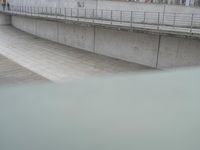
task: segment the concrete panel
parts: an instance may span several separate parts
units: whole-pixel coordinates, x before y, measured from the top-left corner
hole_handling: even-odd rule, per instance
[[[28,32],[28,33],[36,35],[36,20],[34,19],[24,18],[24,23],[23,21],[24,25],[23,29],[24,27],[24,31]]]
[[[4,14],[0,13],[0,25],[6,25],[11,24],[11,16],[9,15]]]
[[[23,29],[24,26],[23,24],[24,22],[24,18],[22,17],[16,16],[12,16],[12,17],[11,21],[13,26],[19,29],[24,31],[24,27]]]
[[[168,36],[161,36],[159,45],[159,36],[157,35],[141,33],[129,32],[99,28],[94,29],[93,27],[82,26],[78,24],[68,24],[51,21],[27,18],[26,17],[12,16],[12,22],[13,26],[22,30],[30,33],[35,34],[40,37],[54,41],[73,47],[78,48],[89,51],[108,56],[128,61],[153,67],[163,68],[167,68],[180,67],[187,66],[200,65],[200,45],[199,40],[189,39],[183,37],[181,38],[174,37]],[[158,53],[158,48],[159,50],[159,56]]]
[[[58,24],[57,22],[42,20],[37,20],[36,27],[37,25],[36,29],[37,27],[37,35],[40,37],[53,41],[57,42],[58,40]]]
[[[158,46],[159,37],[155,35],[143,34],[142,33],[126,32],[112,30],[102,29],[97,28],[96,31],[96,37],[95,44],[96,42],[95,52],[101,54],[133,62],[153,67],[156,67]]]
[[[36,20],[34,19],[24,17],[16,16],[12,16],[12,25],[19,29],[29,33],[32,34],[36,35]]]
[[[200,65],[200,44],[199,40],[189,39],[183,38],[179,38],[167,36],[163,36],[161,37],[160,50],[158,62],[158,68],[165,68],[184,67],[189,66]]]
[[[63,24],[59,26],[59,41],[64,44],[77,48],[78,48],[89,51],[93,51],[94,49],[94,27],[89,27],[77,25],[65,24],[65,27]],[[65,40],[65,43],[62,42]]]

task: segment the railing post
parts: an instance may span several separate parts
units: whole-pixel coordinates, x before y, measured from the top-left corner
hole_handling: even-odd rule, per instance
[[[77,8],[77,19],[79,22],[79,8]]]
[[[86,8],[85,7],[84,13],[84,17],[87,18],[86,12]]]
[[[93,20],[93,24],[94,22],[94,8],[93,11],[93,18],[92,16]]]
[[[144,25],[146,21],[146,12],[144,12]]]
[[[120,21],[122,25],[122,11],[120,9]]]
[[[192,33],[193,25],[194,18],[194,14],[192,14],[191,20],[191,24],[190,33]]]
[[[111,24],[112,26],[113,14],[113,10],[111,10]]]
[[[101,18],[103,22],[103,9],[101,9]]]
[[[73,11],[71,7],[70,11],[71,13],[70,17],[71,15],[71,19],[73,15]]]
[[[65,21],[67,17],[67,12],[65,7],[64,12],[65,10]]]
[[[162,24],[164,24],[165,18],[165,10],[163,13]]]
[[[158,12],[158,21],[157,28],[159,31],[160,19],[160,12]]]
[[[56,18],[58,18],[58,8],[56,6]]]
[[[13,14],[13,10],[12,12],[13,9],[11,4],[10,9],[10,13]]]
[[[131,27],[133,27],[133,11],[131,11]]]
[[[176,17],[176,13],[174,13],[173,23],[173,27],[175,27],[175,25],[176,21],[175,23]]]
[[[96,8],[95,18],[97,19],[98,17],[98,12]]]

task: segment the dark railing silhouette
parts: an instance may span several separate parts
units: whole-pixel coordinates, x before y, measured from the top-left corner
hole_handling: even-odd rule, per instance
[[[131,11],[109,10],[98,9],[98,10],[94,9],[74,8],[65,8],[43,7],[21,6],[14,6],[10,5],[10,10],[1,8],[0,11],[3,12],[13,14],[18,14],[39,17],[52,18],[57,19],[77,21],[106,24],[122,26],[128,27],[151,28],[158,30],[165,29],[170,31],[170,30],[174,31],[178,30],[182,32],[192,33],[200,30],[200,14],[192,13],[178,13],[164,12],[166,13],[160,12],[153,12]]]

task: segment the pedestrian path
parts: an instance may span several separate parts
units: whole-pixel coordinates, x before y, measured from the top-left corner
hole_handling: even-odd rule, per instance
[[[24,67],[29,69],[38,74],[52,81],[61,81],[68,80],[81,79],[98,76],[132,72],[146,70],[151,70],[152,68],[120,60],[104,56],[99,55],[74,48],[55,43],[50,41],[35,37],[24,32],[18,30],[11,26],[0,26],[0,54],[5,56],[19,64]]]
[[[26,16],[38,18],[42,18],[46,19],[57,20],[67,22],[75,22],[89,24],[93,24],[101,26],[111,27],[115,27],[119,29],[121,28],[124,29],[153,32],[166,34],[181,35],[195,37],[199,38],[200,36],[200,27],[199,29],[200,21],[199,23],[200,14],[194,14],[195,18],[194,19],[191,18],[193,14],[178,14],[179,18],[176,18],[176,20],[172,20],[173,16],[170,17],[170,20],[168,17],[170,16],[165,16],[163,19],[157,16],[157,19],[155,19],[155,15],[145,20],[137,22],[137,21],[132,20],[132,19],[141,20],[141,15],[140,17],[136,19],[135,17],[131,19],[130,17],[132,15],[126,16],[125,17],[119,20],[119,15],[118,17],[114,16],[112,17],[107,16],[107,18],[96,18],[90,14],[90,16],[82,16],[79,11],[77,15],[78,10],[81,11],[79,9],[75,10],[73,8],[73,13],[69,14],[63,14],[61,13],[64,13],[64,9],[59,10],[61,14],[50,14],[52,13],[45,12],[45,8],[41,9],[44,11],[40,12],[40,9],[36,9],[37,11],[33,13],[34,12],[28,12],[32,9],[28,9],[28,7],[24,7],[23,10],[12,10],[17,8],[14,8],[10,11],[4,11],[4,13],[11,14]],[[147,20],[152,20],[148,23]],[[151,12],[148,16],[150,15],[150,17],[152,13]],[[147,13],[143,12],[145,13],[143,14],[149,14]],[[155,20],[159,20],[157,21],[155,23]],[[76,12],[74,15],[74,11]],[[161,21],[162,19],[163,23]],[[153,23],[150,22],[153,21]],[[161,15],[162,16],[165,14]],[[167,18],[169,19],[168,21]]]

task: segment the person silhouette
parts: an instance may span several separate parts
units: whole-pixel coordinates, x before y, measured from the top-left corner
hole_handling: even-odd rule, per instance
[[[5,11],[6,5],[5,1],[2,2],[3,11]]]
[[[8,12],[10,10],[10,6],[9,2],[7,2],[7,6]]]

